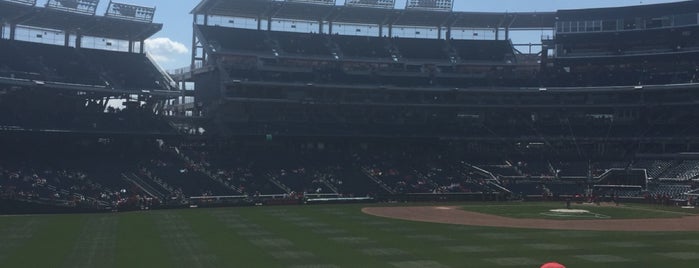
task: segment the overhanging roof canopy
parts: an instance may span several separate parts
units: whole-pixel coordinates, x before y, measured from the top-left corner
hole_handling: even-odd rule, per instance
[[[335,7],[334,5],[316,4],[310,4],[299,2],[283,2],[273,15],[273,17],[278,18],[286,19],[309,20],[323,20],[330,15],[332,11]]]
[[[360,6],[346,6],[342,8],[342,12],[337,12],[335,16],[331,19],[335,22],[353,23],[368,24],[375,24],[373,25],[383,24],[387,21],[392,21],[395,16],[399,14],[399,11],[390,9],[382,8],[372,8],[364,6],[360,7]]]
[[[221,15],[252,17],[264,16],[273,5],[272,0],[232,0],[228,1],[216,0],[202,0],[192,11],[191,13],[196,14]]]
[[[410,9],[411,10],[349,6],[329,6],[313,4],[286,2],[267,0],[203,0],[192,10],[192,14],[201,14],[240,17],[249,17],[298,19],[313,20],[324,19],[335,22],[342,22],[364,24],[390,24],[412,26],[447,26],[452,23],[457,27],[493,27],[498,26],[515,28],[554,28],[556,13],[552,12],[532,13],[453,12]]]
[[[36,0],[5,0],[3,1],[13,2],[21,4],[30,5],[32,6],[36,5]]]
[[[683,1],[679,2],[622,7],[585,9],[571,10],[559,10],[557,14],[560,21],[574,21],[583,20],[606,19],[634,18],[637,17],[658,17],[662,16],[695,13],[699,12],[699,1]]]
[[[138,41],[147,39],[162,29],[162,24],[151,23],[142,21],[137,21],[75,13],[66,11],[17,4],[12,2],[0,1],[0,19],[8,23],[33,27],[52,29],[70,32],[79,32],[83,35],[89,36]]]

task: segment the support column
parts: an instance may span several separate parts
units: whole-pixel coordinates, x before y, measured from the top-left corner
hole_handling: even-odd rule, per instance
[[[181,84],[180,91],[181,91],[181,95],[179,99],[178,97],[179,106],[176,106],[180,108],[176,111],[177,115],[181,116],[185,116],[186,114],[186,110],[184,107],[186,106],[184,106],[186,102],[186,89],[187,91],[186,85],[186,81],[182,80],[180,84]]]
[[[391,38],[393,37],[393,25],[388,25],[389,29],[388,37]]]
[[[379,39],[381,37],[383,37],[383,26],[382,24],[378,24],[379,30],[379,37],[378,35]]]
[[[438,26],[438,39],[442,39],[442,27],[440,26]]]
[[[133,53],[133,48],[134,44],[133,40],[129,40],[129,46],[128,51],[129,53]]]
[[[16,26],[18,25],[14,24],[10,24],[10,33],[9,40],[15,40],[16,30]]]
[[[509,33],[510,31],[509,26],[505,28],[505,40],[509,40]]]
[[[322,20],[319,20],[318,23],[319,23],[318,32],[320,34],[324,33],[323,32],[323,25],[324,25]]]
[[[261,19],[259,15],[256,19],[257,21],[257,29],[258,31],[261,30]]]
[[[64,45],[65,47],[69,47],[70,45],[70,32],[66,31],[64,31]]]
[[[192,38],[191,55],[190,70],[194,70],[195,66],[196,58],[196,34],[195,32],[197,31],[192,31]],[[197,13],[193,14],[193,25],[197,25]]]
[[[82,34],[79,32],[77,32],[76,35],[76,39],[75,43],[76,41],[75,47],[77,48],[81,48],[82,46]]]
[[[144,40],[140,40],[139,43],[139,53],[143,54],[144,52]]]

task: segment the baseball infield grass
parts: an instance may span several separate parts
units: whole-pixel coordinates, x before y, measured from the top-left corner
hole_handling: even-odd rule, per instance
[[[534,267],[548,261],[558,261],[572,267],[696,267],[699,263],[699,232],[607,232],[532,230],[448,225],[379,218],[361,213],[362,205],[324,205],[315,206],[258,207],[172,210],[109,214],[15,216],[0,217],[0,264],[4,267],[294,267],[302,268],[365,267]],[[493,204],[459,204],[465,209],[515,217],[525,217],[524,210],[535,216],[541,209],[565,207],[560,203],[544,203],[522,204],[497,203]],[[620,218],[657,217],[677,217],[677,210],[658,207],[628,206],[623,209],[612,207],[598,211],[593,207],[588,210]]]

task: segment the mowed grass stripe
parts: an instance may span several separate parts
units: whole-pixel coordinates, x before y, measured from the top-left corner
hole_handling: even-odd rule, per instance
[[[478,236],[473,232],[455,230],[452,225],[414,222],[378,218],[361,213],[361,205],[351,209],[351,214],[356,217],[337,218],[338,226],[342,227],[359,236],[368,237],[376,241],[375,247],[396,248],[407,252],[407,256],[384,256],[380,258],[394,261],[402,260],[423,261],[435,260],[441,264],[453,267],[462,267],[467,260],[469,264],[479,263],[484,266],[490,265],[475,259],[472,257],[488,255],[482,252],[470,254],[454,251],[449,251],[444,247],[474,246],[478,245],[486,247],[492,256],[497,256],[501,254],[500,243],[484,243],[484,238]],[[388,222],[388,225],[375,225],[366,222],[378,221]],[[435,239],[420,239],[420,237],[431,238]],[[398,231],[390,231],[392,229]]]
[[[31,240],[34,234],[38,220],[37,218],[21,219],[5,217],[6,218],[0,218],[0,241],[3,241],[0,244],[0,263],[1,263],[12,254],[14,254],[16,250],[24,244]]]
[[[150,214],[155,212],[131,212],[118,214],[119,220],[116,256],[115,261],[116,267],[173,267],[174,263],[166,247],[165,241],[161,239],[158,230],[159,226],[156,225],[155,220]]]
[[[445,266],[454,267],[463,267],[465,262],[471,267],[490,267],[492,263],[486,263],[475,257],[488,254],[480,253],[466,254],[462,252],[450,251],[444,247],[453,247],[473,245],[483,245],[482,239],[469,232],[457,231],[449,225],[414,222],[398,220],[378,218],[361,213],[361,206],[356,206],[351,208],[346,216],[342,217],[335,216],[333,219],[338,227],[346,229],[356,236],[372,238],[376,243],[370,246],[374,248],[399,249],[406,253],[405,255],[392,255],[382,256],[378,254],[372,257],[386,262],[384,267],[400,263],[422,263],[433,261]],[[485,244],[488,249],[494,249],[490,253],[493,257],[501,254],[499,245]],[[445,239],[419,239],[419,237],[447,238]],[[388,225],[371,223],[376,221],[387,222]]]
[[[334,222],[328,222],[322,217],[322,213],[310,207],[285,207],[295,214],[303,216],[316,223],[323,223],[325,227],[305,227],[300,225],[295,221],[289,221],[283,213],[271,213],[268,210],[275,208],[266,207],[268,208],[251,208],[247,209],[241,214],[250,219],[259,223],[266,229],[275,234],[276,237],[288,240],[293,243],[293,251],[300,252],[309,252],[314,255],[303,259],[290,259],[285,261],[285,266],[312,267],[315,265],[334,265],[342,267],[379,267],[386,266],[386,263],[370,258],[354,250],[353,245],[342,243],[329,239],[336,236],[351,237],[358,235],[352,233],[344,232],[340,234],[319,234],[314,232],[315,229],[326,228],[336,229]],[[309,209],[316,213],[308,213]]]
[[[171,210],[169,211],[162,211],[154,212],[150,214],[155,220],[160,238],[167,247],[170,257],[174,263],[173,267],[194,268],[221,267],[224,265],[218,262],[218,256],[211,253],[207,241],[203,240],[192,228],[187,222],[182,215],[187,213],[185,210]]]
[[[363,258],[376,260],[380,263],[369,267],[389,267],[393,264],[400,263],[420,263],[434,261],[442,265],[453,267],[463,267],[467,259],[471,265],[473,260],[468,258],[466,254],[447,251],[443,246],[452,246],[472,244],[481,244],[476,238],[460,234],[452,229],[450,225],[413,222],[379,218],[361,213],[362,205],[337,206],[349,213],[342,215],[337,215],[312,208],[300,209],[304,216],[320,220],[334,227],[349,231],[339,235],[329,235],[328,237],[340,236],[345,237],[365,237],[375,242],[370,244],[359,244],[352,247],[354,252],[359,252]],[[368,248],[390,251],[397,249],[406,254],[368,254],[364,251]],[[438,239],[416,239],[420,236],[446,238],[446,240]],[[387,231],[388,228],[404,229],[396,232]],[[383,221],[389,224],[376,224]],[[499,251],[492,254],[497,255]]]
[[[14,251],[2,262],[9,265],[2,267],[71,267],[69,266],[64,266],[65,260],[70,253],[80,233],[82,227],[87,215],[41,215],[43,216],[21,217],[21,219],[26,220],[26,231],[32,234],[23,237],[13,242],[18,244]]]
[[[112,214],[101,214],[88,217],[83,226],[77,240],[74,245],[71,253],[64,261],[66,267],[103,267],[105,268],[114,267],[114,259],[116,248],[119,216]]]
[[[218,256],[218,263],[227,267],[244,267],[250,264],[254,264],[259,267],[279,267],[281,263],[273,259],[263,250],[255,246],[247,240],[250,236],[242,236],[237,233],[246,229],[245,227],[240,228],[240,226],[253,226],[254,230],[259,230],[256,225],[248,225],[249,219],[239,216],[238,209],[223,208],[221,209],[207,209],[184,211],[182,213],[183,217],[192,227],[192,231],[198,234],[201,240],[207,242],[207,247],[210,253]],[[227,218],[226,215],[230,211],[234,217]]]

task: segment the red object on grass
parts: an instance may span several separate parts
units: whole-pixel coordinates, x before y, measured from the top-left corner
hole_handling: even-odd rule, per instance
[[[555,262],[551,262],[543,264],[540,268],[566,268],[565,266],[559,263]]]

